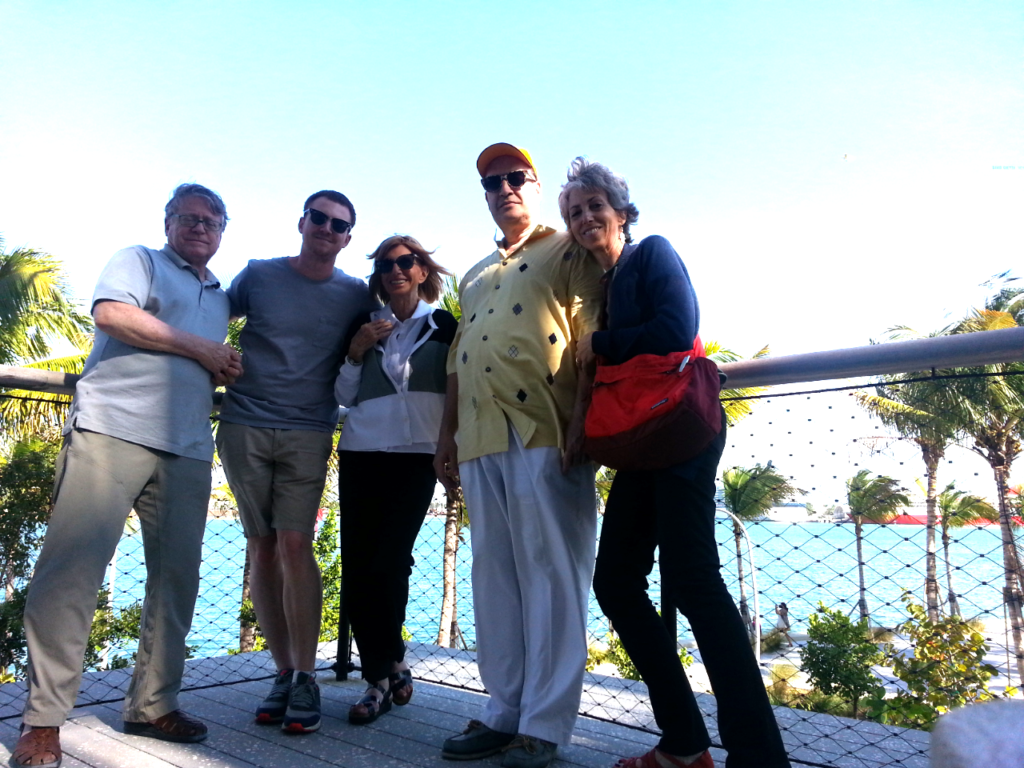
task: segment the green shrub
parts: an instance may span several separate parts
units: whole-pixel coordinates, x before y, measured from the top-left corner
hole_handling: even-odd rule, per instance
[[[809,618],[808,643],[801,651],[802,665],[815,689],[828,696],[835,695],[851,703],[853,717],[857,717],[859,701],[866,695],[883,696],[884,688],[870,667],[883,661],[883,656],[870,638],[867,620],[863,619],[855,623],[839,611],[826,608],[822,602]]]
[[[593,645],[588,648],[588,657],[586,669],[591,672],[602,663],[613,663],[620,675],[625,679],[638,680],[642,679],[634,664],[622,644],[620,638],[611,630],[608,635],[607,647],[603,651],[599,646]],[[684,669],[692,665],[695,661],[693,656],[685,649],[680,649],[679,660]]]
[[[585,669],[592,672],[599,666],[607,661],[607,649],[597,644],[590,644],[587,650],[587,659]]]
[[[988,681],[999,673],[997,669],[983,661],[989,649],[983,636],[972,628],[970,623],[956,616],[931,621],[923,607],[914,602],[908,591],[902,597],[910,618],[900,626],[900,630],[913,644],[913,655],[908,657],[898,654],[891,654],[892,671],[906,686],[907,690],[899,692],[891,699],[875,698],[870,704],[872,716],[884,723],[931,731],[939,715],[954,708],[998,698],[988,690]],[[1016,695],[1016,689],[1008,687],[1003,695],[1008,698]]]
[[[784,641],[784,634],[780,629],[776,628],[771,630],[767,633],[761,636],[760,647],[760,651],[762,654],[775,652],[781,648]]]
[[[323,591],[320,642],[337,641],[339,633],[339,614],[342,588],[338,512],[338,506],[336,502],[327,507],[314,543],[314,555],[322,575]],[[403,626],[403,639],[412,639],[404,637],[405,631]]]
[[[28,587],[14,589],[10,599],[0,602],[0,682],[11,682],[24,676],[26,661],[26,641],[23,620],[23,614]]]
[[[985,632],[987,628],[984,620],[979,617],[975,617],[966,621],[967,625],[974,631],[980,633]]]

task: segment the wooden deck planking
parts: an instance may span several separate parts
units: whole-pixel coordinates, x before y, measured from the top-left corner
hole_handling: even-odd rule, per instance
[[[324,723],[318,735],[294,736],[253,722],[251,714],[270,686],[269,676],[274,672],[268,654],[257,653],[188,662],[185,685],[204,686],[181,694],[182,706],[210,724],[211,737],[201,745],[179,745],[128,735],[120,732],[120,702],[78,706],[62,733],[68,768],[163,768],[168,765],[180,768],[308,768],[380,766],[384,768],[446,767],[459,764],[441,760],[439,747],[446,737],[462,730],[469,719],[478,716],[486,697],[474,691],[417,680],[413,705],[396,708],[370,726],[351,726],[347,721],[347,708],[362,694],[363,684],[356,679],[335,682],[330,671],[321,672]],[[778,707],[774,708],[793,764],[830,765],[840,768],[927,768],[928,734],[867,722]],[[587,673],[581,710],[598,718],[580,716],[572,743],[559,751],[558,763],[589,768],[609,768],[618,757],[643,753],[657,742],[657,735],[636,728],[653,725],[644,684]],[[409,649],[416,673],[447,681],[476,684],[473,655],[453,651],[439,654],[433,646]],[[0,758],[7,759],[17,737],[16,726],[23,702],[24,684],[0,685]],[[122,670],[86,675],[80,701],[118,698],[128,676]],[[717,742],[714,696],[697,694],[713,740]],[[334,645],[322,648],[321,659],[330,659]],[[720,766],[724,764],[724,752],[712,750]],[[500,756],[482,762],[498,766]]]
[[[120,705],[105,704],[76,708],[61,734],[67,768],[329,768],[450,768],[458,764],[441,759],[440,746],[445,738],[462,730],[469,719],[479,714],[484,695],[419,682],[412,705],[396,708],[369,726],[351,726],[347,721],[347,709],[363,692],[362,682],[353,680],[321,685],[324,721],[319,733],[302,736],[286,734],[277,727],[255,725],[251,713],[269,687],[265,681],[240,683],[182,693],[182,706],[210,726],[210,737],[201,744],[183,745],[123,734],[120,730]],[[559,751],[559,764],[587,768],[607,768],[621,755],[643,753],[658,741],[655,735],[582,717],[572,743]],[[15,718],[0,722],[0,757],[7,761],[18,735]],[[478,763],[500,765],[500,755]]]

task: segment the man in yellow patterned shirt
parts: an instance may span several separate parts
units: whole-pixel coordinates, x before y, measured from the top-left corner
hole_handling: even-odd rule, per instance
[[[559,744],[569,744],[579,705],[586,654],[587,599],[593,571],[596,534],[596,501],[593,464],[578,461],[583,416],[575,358],[575,341],[597,327],[601,301],[600,268],[591,255],[575,246],[570,235],[535,223],[531,212],[539,205],[540,183],[528,151],[501,142],[485,149],[476,161],[490,213],[503,234],[496,251],[472,268],[459,286],[462,317],[448,361],[448,396],[434,465],[441,480],[451,491],[461,481],[472,525],[473,587],[478,666],[490,698],[480,720],[473,720],[464,733],[444,741],[443,756],[450,759],[477,759],[505,750],[504,768],[542,768],[551,761]]]

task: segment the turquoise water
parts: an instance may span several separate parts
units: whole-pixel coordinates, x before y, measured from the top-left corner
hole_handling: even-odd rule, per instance
[[[763,630],[775,626],[774,604],[786,601],[795,632],[805,632],[807,618],[819,601],[848,612],[855,610],[858,593],[856,546],[853,525],[760,522],[747,525],[754,546]],[[238,615],[244,559],[244,541],[239,523],[228,520],[210,520],[205,537],[201,589],[189,643],[198,647],[197,656],[218,655],[238,646]],[[866,526],[863,544],[869,607],[874,623],[892,627],[905,617],[899,595],[908,588],[922,602],[925,567],[925,529],[920,526]],[[1003,570],[998,527],[956,530],[951,552],[954,584],[964,616],[1001,618]],[[436,639],[442,589],[443,518],[427,518],[417,543],[406,626],[416,641],[431,642]],[[141,536],[124,537],[119,546],[115,604],[119,608],[143,597],[144,587]],[[470,581],[471,554],[466,530],[457,565],[459,624],[469,645],[475,643]],[[739,594],[732,526],[727,520],[716,526],[724,577],[736,600]],[[604,639],[608,625],[591,595],[589,631],[594,639]],[[946,584],[941,545],[938,541],[940,593],[945,597]],[[656,570],[652,577],[651,597],[657,605],[660,599]],[[749,565],[744,562],[749,606],[753,611]],[[680,621],[680,636],[685,638],[689,631],[684,619]]]

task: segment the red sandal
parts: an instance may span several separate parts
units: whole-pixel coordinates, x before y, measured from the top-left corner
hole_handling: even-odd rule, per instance
[[[623,758],[616,762],[614,768],[662,768],[656,754],[660,751],[655,748],[639,757]],[[680,758],[664,752],[659,753],[675,768],[715,768],[714,762],[709,751],[705,750],[694,762],[687,764]]]

